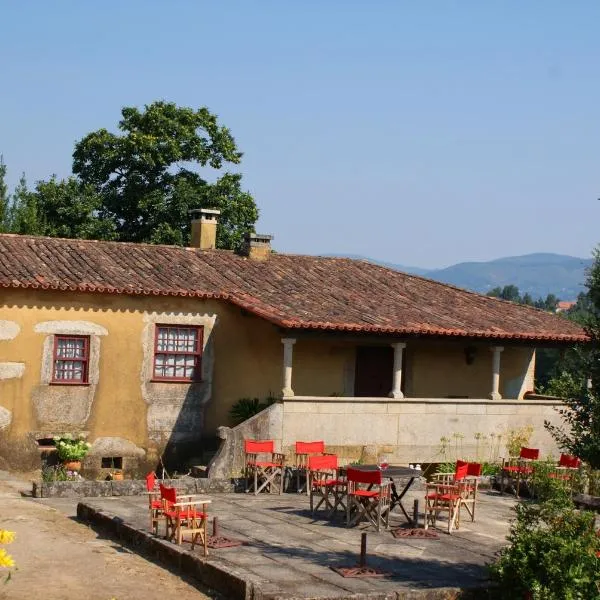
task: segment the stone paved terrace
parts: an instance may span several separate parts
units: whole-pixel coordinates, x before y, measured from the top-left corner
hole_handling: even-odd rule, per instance
[[[491,491],[482,491],[478,503],[476,523],[464,518],[460,530],[448,535],[444,529],[439,530],[439,539],[396,539],[388,532],[377,533],[365,523],[349,529],[344,526],[341,514],[336,521],[331,522],[310,514],[307,496],[296,494],[271,495],[217,494],[211,496],[210,514],[219,518],[220,534],[246,541],[247,545],[235,548],[211,550],[208,560],[226,566],[245,577],[261,583],[261,590],[274,598],[345,598],[357,593],[394,592],[420,590],[433,592],[435,588],[476,588],[485,584],[486,565],[504,544],[514,499]],[[84,498],[85,505],[117,516],[137,528],[148,531],[147,499],[143,497]],[[368,531],[368,564],[390,572],[390,577],[361,579],[342,578],[328,566],[352,566],[357,563],[362,531]],[[418,498],[422,507],[423,491],[419,489],[405,495],[404,505],[412,510],[413,499]],[[40,501],[58,508],[73,507],[73,500],[49,499]],[[393,512],[392,526],[405,524],[405,518]]]

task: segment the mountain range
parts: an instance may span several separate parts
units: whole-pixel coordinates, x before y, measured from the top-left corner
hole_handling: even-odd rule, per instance
[[[534,253],[521,256],[505,257],[485,262],[463,262],[445,268],[433,269],[426,269],[379,261],[360,256],[348,256],[352,258],[360,258],[404,272],[419,275],[438,281],[485,294],[494,288],[512,284],[517,286],[521,294],[528,293],[535,299],[540,297],[545,298],[550,292],[562,300],[575,300],[578,294],[584,290],[586,270],[593,262],[591,258],[587,259],[552,253]]]

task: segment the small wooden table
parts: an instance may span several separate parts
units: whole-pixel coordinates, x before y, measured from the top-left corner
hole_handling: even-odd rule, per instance
[[[409,516],[402,503],[402,499],[409,489],[415,479],[421,476],[422,472],[408,467],[390,465],[386,468],[381,470],[382,476],[390,479],[391,483],[391,495],[390,512],[398,505],[408,522],[413,522]],[[373,464],[371,465],[349,465],[343,469],[351,468],[363,471],[373,471],[380,470],[378,465]],[[399,493],[395,484],[395,479],[406,480],[406,483],[403,488]]]

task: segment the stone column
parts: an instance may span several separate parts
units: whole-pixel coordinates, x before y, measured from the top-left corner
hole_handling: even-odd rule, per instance
[[[493,400],[500,400],[503,398],[499,392],[500,376],[500,364],[501,352],[505,349],[500,346],[496,346],[491,348],[492,353],[493,351],[492,364],[492,391],[489,397]]]
[[[393,389],[389,392],[389,397],[397,399],[401,399],[405,397],[401,390],[402,380],[402,374],[403,352],[406,346],[406,342],[399,342],[397,343],[391,344],[394,349],[394,361],[393,384]]]
[[[296,342],[296,339],[292,338],[282,338],[282,343],[284,347],[283,368],[283,387],[282,391],[283,397],[294,397],[294,392],[291,386],[292,384],[292,370],[293,350],[293,346]]]

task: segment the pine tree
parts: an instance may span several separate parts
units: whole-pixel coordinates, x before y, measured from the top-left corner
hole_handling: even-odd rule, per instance
[[[15,190],[12,196],[10,213],[11,229],[12,232],[21,234],[40,235],[44,235],[44,227],[39,218],[38,213],[36,196],[28,190],[25,174],[23,173]]]
[[[6,232],[10,230],[10,210],[8,190],[5,180],[7,169],[1,154],[0,157],[0,233]]]

